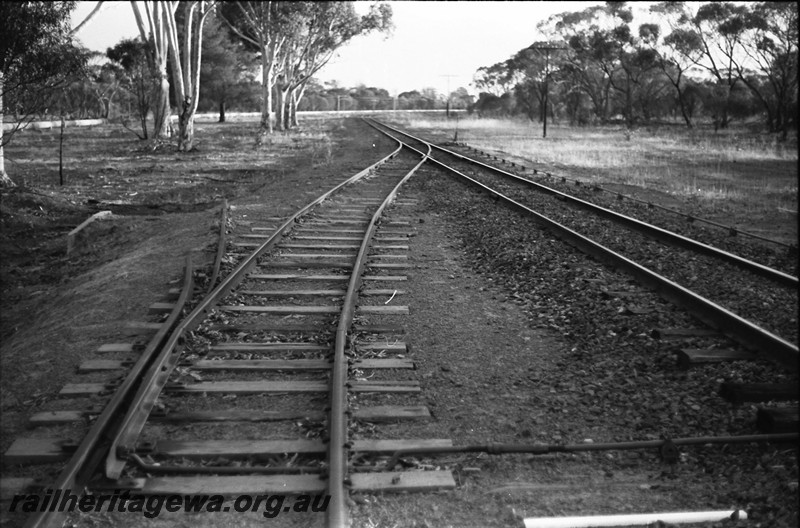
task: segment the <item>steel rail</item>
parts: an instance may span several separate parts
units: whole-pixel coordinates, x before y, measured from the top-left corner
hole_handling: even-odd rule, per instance
[[[118,389],[95,421],[66,466],[55,480],[52,489],[79,491],[84,489],[96,467],[102,463],[115,427],[119,424],[119,419],[127,401],[130,397],[142,372],[146,368],[148,357],[159,348],[166,338],[169,330],[176,322],[193,289],[193,273],[191,256],[187,255],[185,263],[185,271],[183,287],[175,306],[159,331],[155,334]],[[25,523],[25,528],[53,528],[62,526],[64,518],[68,512],[49,511],[34,513]]]
[[[328,191],[301,209],[284,222],[274,233],[246,258],[208,294],[174,330],[150,366],[123,421],[123,425],[114,439],[107,455],[105,466],[105,476],[113,481],[119,478],[125,466],[127,455],[134,451],[134,445],[161,391],[179,360],[182,351],[175,346],[185,344],[185,336],[200,324],[214,306],[240,283],[257,263],[260,256],[273,247],[297,220],[342,188],[364,177],[377,167],[396,155],[403,148],[399,145],[396,150]]]
[[[377,229],[377,224],[384,210],[395,198],[399,189],[418,169],[428,158],[423,154],[423,159],[408,172],[386,197],[374,214],[368,225],[354,264],[336,333],[334,357],[331,376],[329,427],[329,435],[330,439],[328,449],[329,475],[328,491],[331,498],[327,513],[328,524],[329,528],[346,528],[349,524],[347,505],[348,493],[344,486],[348,481],[347,474],[348,444],[347,429],[347,386],[348,364],[345,352],[349,343],[348,337],[352,326],[356,303],[372,240]],[[404,147],[400,141],[393,137],[399,144]]]
[[[704,323],[719,331],[762,356],[775,362],[794,372],[798,372],[798,347],[793,344],[741,317],[721,306],[670,280],[608,248],[504,195],[434,158],[428,160],[447,172],[458,176],[512,208],[529,215],[571,243],[578,249],[612,266],[627,272],[645,286],[652,289],[666,300],[685,309]]]
[[[741,235],[757,239],[789,249],[797,250],[797,246],[733,227],[734,226],[722,224],[706,218],[696,216],[686,213],[655,203],[637,198],[633,196],[608,189],[601,186],[592,184],[594,188],[607,193],[616,195],[620,199],[626,199],[684,217],[689,222],[701,222],[728,231],[731,236]],[[563,176],[556,176],[549,172],[545,172],[548,176],[557,177],[563,180],[572,181],[579,185],[581,184],[580,180]],[[534,168],[534,175],[538,171]]]
[[[589,210],[596,214],[663,242],[669,244],[710,256],[735,265],[750,272],[788,286],[797,288],[800,282],[796,277],[684,236],[639,220],[556,190],[541,184],[473,159],[458,153],[430,143],[420,138],[391,126],[382,123],[380,124],[417,141],[431,145],[435,149],[445,153],[522,183],[571,203]]]
[[[592,451],[629,450],[659,448],[669,448],[673,446],[688,446],[692,445],[721,444],[725,445],[746,443],[767,442],[777,443],[790,442],[796,443],[800,437],[800,433],[781,433],[773,434],[729,436],[692,437],[669,439],[602,443],[566,444],[510,444],[496,443],[473,445],[411,448],[396,451],[383,467],[378,471],[391,471],[400,461],[401,457],[411,455],[432,455],[462,453],[485,453],[493,455],[510,454],[528,454],[541,455],[553,453],[587,452]]]
[[[605,188],[594,183],[587,183],[594,189],[611,194],[615,195],[620,199],[626,199],[684,217],[691,223],[695,221],[705,223],[728,231],[731,236],[741,235],[757,239],[796,251],[797,245],[784,242],[772,239],[727,225],[679,211],[671,208],[632,196]],[[586,183],[576,178],[571,178],[561,175],[556,175],[549,171],[532,168],[534,175],[541,173],[547,177],[560,178],[563,182],[570,181],[578,185]],[[484,151],[470,146],[466,143],[459,143],[459,145],[484,155]],[[525,170],[524,166],[520,165],[521,169]],[[488,158],[491,154],[485,153]],[[498,156],[493,156],[496,161]],[[514,161],[510,165],[515,166]],[[797,214],[793,210],[789,212]]]

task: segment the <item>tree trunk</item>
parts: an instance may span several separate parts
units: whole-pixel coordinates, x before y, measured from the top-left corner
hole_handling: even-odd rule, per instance
[[[275,84],[275,91],[277,100],[276,103],[276,113],[275,117],[276,121],[276,129],[280,131],[289,130],[288,122],[286,118],[287,114],[287,84],[283,75],[280,74]]]
[[[299,126],[297,115],[298,97],[298,93],[297,89],[292,90],[290,97],[290,106],[289,110],[290,114],[290,122],[293,127]]]
[[[193,147],[194,126],[194,117],[191,106],[191,98],[186,96],[183,103],[183,107],[179,117],[178,140],[178,151],[183,152],[187,152],[191,151]]]
[[[218,122],[222,123],[226,121],[225,110],[225,103],[224,101],[220,101],[219,106],[219,118]]]
[[[104,1],[99,1],[95,7],[79,25],[73,29],[70,33],[71,37],[75,35],[95,17],[104,7]]]
[[[680,88],[677,88],[678,94],[678,98],[679,106],[682,116],[684,119],[686,124],[689,129],[693,129],[693,124],[690,116],[687,110],[684,95]]]
[[[292,124],[295,126],[299,126],[299,121],[297,115],[297,110],[298,106],[304,95],[307,87],[307,83],[300,83],[302,84],[294,89],[292,96]]]
[[[730,121],[729,115],[729,111],[731,104],[731,99],[733,84],[727,84],[725,88],[725,96],[724,105],[722,106],[720,118],[718,128],[727,129]],[[718,130],[715,126],[715,132]]]
[[[274,87],[275,101],[275,129],[278,131],[282,131],[286,129],[284,122],[285,106],[285,92],[276,86]]]
[[[284,93],[284,126],[285,130],[289,130],[292,128],[291,113],[291,107],[292,95],[290,90],[286,90]]]
[[[0,188],[14,187],[16,185],[7,174],[5,170],[4,161],[3,138],[3,129],[4,117],[3,100],[4,80],[2,71],[0,71]]]
[[[662,63],[661,66],[662,70],[665,74],[676,91],[678,104],[682,116],[688,128],[693,130],[693,124],[691,120],[691,116],[688,111],[685,99],[685,91],[681,89],[681,82],[683,75],[683,71],[679,68],[675,79],[670,75],[668,74],[666,66]],[[674,114],[674,107],[673,112]]]
[[[291,91],[287,89],[282,91],[283,107],[283,122],[284,130],[289,130],[292,128],[291,117]]]
[[[205,17],[207,13],[205,2],[184,3],[184,22],[183,35],[179,34],[175,16],[176,4],[161,3],[167,28],[168,48],[172,62],[173,82],[176,101],[180,104],[177,148],[179,152],[188,152],[193,150],[194,128],[194,119],[200,94],[200,84],[199,80],[202,55],[202,33]],[[179,51],[179,37],[183,37],[183,56]]]
[[[147,116],[147,113],[140,115],[140,122],[142,130],[143,136],[139,139],[146,140],[148,139]]]
[[[149,111],[149,104],[139,102],[139,113],[140,123],[142,131],[142,135],[141,139],[146,140],[148,139],[148,130],[147,119]]]
[[[265,49],[262,49],[262,107],[260,129],[260,135],[273,133],[273,127],[272,108],[273,102],[271,81],[271,77],[273,66],[267,55],[268,51],[265,45]]]
[[[167,139],[171,137],[172,133],[169,102],[169,82],[165,72],[159,72],[159,80],[155,88],[155,105],[153,109],[154,127],[153,129],[155,138]]]
[[[142,77],[140,77],[138,87],[136,94],[137,100],[137,109],[143,134],[141,139],[146,140],[148,139],[147,119],[150,109],[150,104],[148,98],[148,89]]]
[[[144,19],[141,13],[139,3],[131,0],[131,4],[142,41],[151,42],[152,48],[147,54],[149,69],[156,78],[153,85],[147,87],[148,91],[152,91],[154,104],[152,108],[154,123],[153,134],[155,138],[170,138],[172,130],[170,119],[169,96],[169,82],[167,76],[167,45],[164,41],[166,36],[164,32],[164,20],[161,16],[161,9],[155,2],[151,5],[146,2],[143,6],[147,13],[148,26],[145,26]],[[146,123],[146,115],[141,118]],[[145,137],[147,136],[146,129],[144,129]]]

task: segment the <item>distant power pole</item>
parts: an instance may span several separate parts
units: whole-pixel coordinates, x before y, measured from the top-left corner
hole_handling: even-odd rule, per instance
[[[566,46],[560,43],[543,41],[545,42],[536,42],[527,49],[538,51],[543,51],[545,54],[545,69],[544,86],[545,88],[543,106],[543,138],[546,138],[547,130],[547,111],[549,95],[549,87],[548,83],[550,74],[549,67],[549,62],[550,52],[560,50],[566,49]]]
[[[451,108],[450,99],[450,78],[452,77],[456,77],[456,75],[450,74],[444,74],[439,76],[446,77],[447,79],[447,90],[446,111],[446,115],[449,119],[450,115],[450,106]]]

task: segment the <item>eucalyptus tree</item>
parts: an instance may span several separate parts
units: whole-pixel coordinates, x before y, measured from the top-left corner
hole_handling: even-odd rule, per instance
[[[0,186],[14,186],[5,169],[4,146],[8,143],[16,130],[30,120],[35,113],[42,111],[55,91],[72,79],[83,76],[86,56],[72,45],[72,33],[69,28],[70,16],[77,2],[8,2],[0,2],[0,19],[2,23],[2,37],[0,41]],[[4,102],[10,105],[17,117],[16,126],[6,135],[3,130]]]
[[[105,54],[99,52],[92,53],[93,60],[89,67],[89,79],[93,94],[97,102],[101,109],[101,118],[108,119],[112,116],[112,109],[115,99],[121,88],[124,81],[125,73],[123,69],[118,65],[107,61],[100,63],[98,61],[105,58]]]
[[[515,71],[509,59],[492,65],[478,68],[473,78],[473,84],[480,90],[488,94],[498,97],[512,90],[517,81],[514,76]]]
[[[297,11],[291,2],[259,1],[239,1],[220,4],[220,14],[236,36],[250,49],[260,56],[262,93],[260,130],[259,139],[264,135],[273,132],[273,91],[278,71],[280,54],[291,34],[286,31],[293,26],[292,17]]]
[[[717,93],[711,112],[716,127],[726,128],[730,121],[735,87],[742,80],[737,70],[737,65],[744,53],[741,37],[745,30],[748,10],[746,5],[727,2],[712,2],[699,5],[683,2],[672,2],[667,10],[661,9],[659,12],[671,15],[672,34],[666,38],[671,40],[671,46],[676,58],[686,61],[712,77],[716,82]]]
[[[659,60],[658,52],[653,48],[653,44],[658,37],[658,26],[654,24],[641,24],[638,29],[638,36],[626,35],[620,58],[620,75],[612,78],[612,85],[624,98],[624,116],[629,127],[640,118],[647,122],[653,116],[656,105],[666,90],[666,86],[658,68]],[[618,78],[623,80],[617,83]]]
[[[141,134],[134,132],[142,141],[149,138],[147,120],[151,108],[156,80],[151,72],[148,59],[148,47],[140,38],[135,39],[124,39],[111,48],[107,48],[106,55],[120,70],[119,74],[122,90],[135,101],[136,115],[139,121],[141,129]],[[122,116],[122,125],[131,130],[127,125],[126,117]]]
[[[564,56],[560,68],[563,74],[573,86],[577,86],[590,100],[596,118],[603,123],[608,120],[610,109],[612,82],[612,74],[616,67],[616,58],[607,46],[598,46],[606,40],[603,33],[611,24],[607,10],[602,6],[593,6],[577,12],[565,12],[550,17],[544,25],[552,27],[551,31],[567,42],[570,49]]]
[[[659,33],[654,33],[653,38],[653,44],[658,53],[657,62],[665,77],[674,88],[679,109],[688,128],[693,128],[692,115],[692,93],[696,89],[696,85],[687,75],[703,55],[702,41],[698,33],[693,29],[685,26],[691,17],[682,2],[665,1],[654,5],[650,8],[650,12],[665,20],[671,31],[659,41]]]
[[[280,130],[296,124],[296,108],[304,93],[310,79],[325,66],[340,48],[356,36],[375,31],[385,31],[391,27],[391,8],[386,4],[371,5],[368,13],[362,17],[357,14],[352,2],[239,2],[222,4],[221,14],[233,32],[253,51],[260,55],[262,75],[262,104],[261,133],[271,133],[273,129],[273,107],[278,108],[274,120]],[[273,105],[273,92],[277,94],[277,104]]]
[[[152,112],[154,121],[153,130],[154,137],[164,139],[172,137],[171,114],[169,100],[169,80],[167,70],[167,65],[169,54],[168,28],[162,3],[156,0],[147,0],[143,1],[131,0],[132,8],[142,41],[147,43],[148,49],[147,57],[150,69],[154,79]]]
[[[613,93],[616,97],[627,126],[631,127],[641,117],[648,114],[649,109],[643,109],[641,105],[649,103],[647,97],[642,97],[642,91],[651,92],[658,89],[658,83],[653,71],[657,66],[658,55],[652,47],[652,40],[655,30],[655,25],[641,25],[636,33],[632,27],[633,13],[625,2],[608,2],[604,5],[590,7],[578,12],[557,14],[550,22],[569,45],[570,53],[566,54],[562,68],[583,90],[592,101],[597,116],[602,122],[608,119]]]
[[[682,2],[663,2],[653,7],[652,11],[665,17],[673,31],[663,40],[664,47],[670,48],[669,61],[673,72],[683,73],[694,67],[715,79],[714,94],[707,100],[716,126],[726,128],[742,99],[737,86],[740,82],[748,88],[765,112],[768,128],[772,131],[786,131],[796,112],[798,44],[798,10],[796,4],[785,2],[763,2],[752,4],[713,2],[699,5]]]
[[[254,74],[251,67],[253,60],[252,53],[248,52],[240,40],[232,36],[230,31],[217,13],[210,15],[204,27],[203,58],[201,65],[200,82],[202,89],[199,105],[202,110],[217,108],[219,115],[218,122],[225,122],[226,118],[225,112],[228,104],[235,101],[241,101],[244,90],[244,84],[254,80]]]
[[[75,119],[96,118],[106,118],[119,87],[113,65],[101,62],[102,53],[94,52],[84,48],[76,48],[75,52],[81,55],[85,68],[77,75],[72,76],[67,82],[61,83],[46,100],[47,113]]]
[[[743,53],[741,37],[746,25],[747,9],[745,5],[728,2],[711,2],[700,6],[691,21],[699,36],[703,51],[703,58],[697,64],[707,70],[717,81],[719,88],[723,90],[724,103],[721,107],[721,112],[714,116],[715,127],[727,128],[731,118],[730,110],[734,88],[741,78],[737,71],[737,58]]]
[[[178,136],[177,147],[179,151],[191,151],[194,146],[194,117],[199,103],[203,31],[204,24],[215,3],[202,0],[197,1],[165,1],[161,3],[167,25],[168,48],[170,55],[172,75],[172,84],[175,101],[179,105],[178,116]],[[182,22],[180,32],[176,19],[176,13],[179,7],[182,8]]]
[[[764,109],[770,131],[780,131],[785,140],[790,125],[796,126],[798,87],[798,7],[796,3],[782,2],[762,2],[754,5],[745,20],[745,29],[742,34],[742,47],[748,61],[737,61],[735,67],[740,79],[751,91]]]
[[[508,69],[506,77],[513,85],[513,91],[518,104],[532,121],[537,118],[541,123],[544,118],[547,84],[545,80],[550,75],[549,52],[538,50],[534,45],[519,51],[504,63]]]
[[[279,122],[286,128],[297,125],[296,109],[306,90],[309,80],[327,64],[335,55],[337,51],[357,36],[368,34],[375,31],[384,32],[391,30],[392,9],[388,4],[373,4],[365,15],[360,16],[356,13],[353,2],[294,2],[297,8],[293,23],[294,33],[288,44],[284,47],[279,90]]]
[[[169,93],[170,82],[167,75],[167,63],[170,62],[172,77],[171,85],[178,110],[178,123],[177,146],[179,151],[192,151],[194,139],[194,117],[198,104],[200,85],[199,79],[202,50],[203,26],[215,3],[201,0],[183,2],[166,0],[160,0],[139,2],[132,0],[131,4],[142,39],[147,42],[150,48],[149,58],[152,71],[157,79],[153,111],[155,136],[161,138],[170,137],[172,133],[170,120]],[[145,10],[143,18],[140,2]],[[179,28],[178,17],[182,22]]]

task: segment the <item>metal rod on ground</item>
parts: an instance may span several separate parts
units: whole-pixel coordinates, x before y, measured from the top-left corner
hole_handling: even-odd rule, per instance
[[[671,524],[687,523],[718,522],[730,519],[735,520],[747,520],[747,513],[742,510],[724,510],[722,511],[677,512],[659,513],[582,516],[562,517],[540,517],[523,519],[525,528],[578,528],[601,527],[634,526],[645,526],[660,522]]]
[[[663,448],[671,446],[717,444],[726,444],[760,442],[796,442],[800,437],[800,433],[774,434],[712,437],[697,437],[655,440],[606,443],[594,443],[561,445],[543,444],[491,444],[464,446],[448,446],[402,450],[395,452],[386,464],[386,470],[392,470],[397,464],[402,456],[421,454],[427,455],[456,453],[483,452],[490,454],[520,454],[524,453],[537,455],[561,452],[624,450],[659,448]]]

